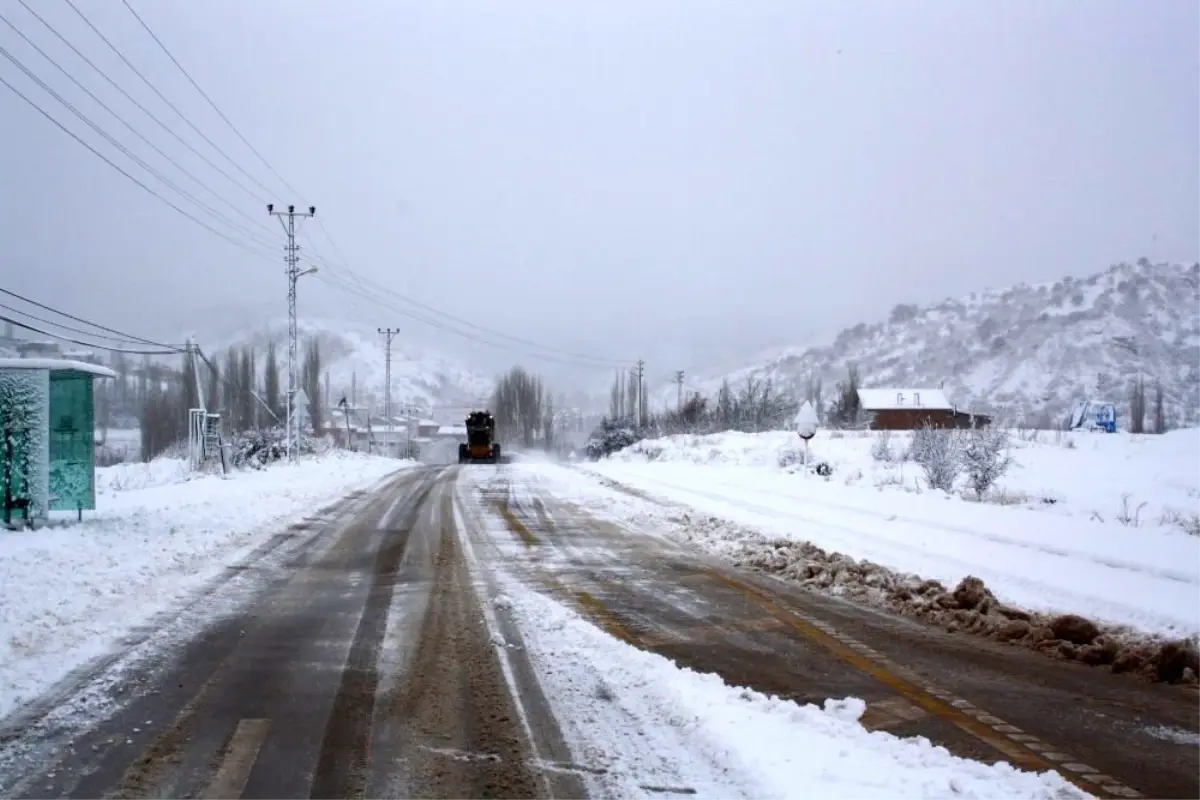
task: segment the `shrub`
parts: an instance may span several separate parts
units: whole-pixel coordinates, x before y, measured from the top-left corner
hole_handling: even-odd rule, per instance
[[[951,492],[962,467],[961,448],[957,431],[937,428],[927,422],[913,432],[911,451],[913,460],[923,469],[930,488]]]
[[[874,460],[880,462],[890,462],[894,460],[894,456],[891,447],[891,430],[882,430],[875,439],[871,451],[871,455]]]
[[[1008,432],[1002,428],[979,427],[967,431],[963,438],[961,449],[961,461],[971,487],[981,500],[1013,463],[1008,451],[1010,445]]]

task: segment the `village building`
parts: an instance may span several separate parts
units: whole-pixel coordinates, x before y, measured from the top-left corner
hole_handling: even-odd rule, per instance
[[[927,424],[936,428],[970,428],[988,425],[992,421],[988,415],[972,413],[958,408],[948,400],[944,390],[937,388],[873,388],[857,390],[861,411],[871,419],[871,430],[914,430]]]

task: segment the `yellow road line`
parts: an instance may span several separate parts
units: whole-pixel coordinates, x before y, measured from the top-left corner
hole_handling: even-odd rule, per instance
[[[506,500],[495,501],[495,506],[498,512],[504,520],[511,531],[517,534],[527,548],[532,548],[538,546],[538,539],[520,519],[513,513]]]
[[[701,569],[707,577],[734,590],[806,638],[831,652],[852,667],[873,677],[919,709],[950,723],[1004,755],[1018,768],[1035,772],[1055,771],[1065,779],[1086,792],[1099,797],[1142,798],[1142,794],[1011,725],[946,692],[922,684],[920,679],[901,675],[908,672],[869,647],[837,631],[833,627],[797,610],[781,606],[764,590],[709,567]],[[613,637],[640,648],[649,649],[652,637],[644,637],[628,629],[602,601],[586,591],[570,589],[542,570],[535,570],[540,581],[552,593],[565,600]],[[511,530],[532,546],[538,540],[505,504],[500,512]]]
[[[914,681],[897,674],[899,670],[878,653],[846,637],[794,610],[781,607],[763,590],[712,569],[711,577],[737,591],[749,600],[790,625],[794,630],[838,656],[843,661],[888,686],[915,705],[948,722],[1007,756],[1016,767],[1035,772],[1056,771],[1066,780],[1087,792],[1103,797],[1142,797],[1140,793],[1090,769],[1085,772],[1059,769],[1059,765],[1038,753],[1061,755],[1031,736],[1018,734],[1023,741],[995,730],[993,726],[981,720],[983,716],[1008,729],[1019,730],[959,699],[942,692],[937,697]],[[1081,766],[1076,759],[1063,758],[1054,760],[1073,762],[1070,766]]]
[[[203,800],[227,800],[231,798],[240,798],[244,790],[261,747],[265,741],[271,725],[271,719],[242,719],[238,723],[212,780],[200,795]]]

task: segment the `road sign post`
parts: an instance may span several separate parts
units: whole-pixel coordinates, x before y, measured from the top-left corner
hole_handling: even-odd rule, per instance
[[[806,471],[809,464],[809,442],[815,435],[819,424],[815,410],[810,401],[805,401],[801,406],[794,420],[794,424],[798,435],[804,442],[805,447],[803,464]]]

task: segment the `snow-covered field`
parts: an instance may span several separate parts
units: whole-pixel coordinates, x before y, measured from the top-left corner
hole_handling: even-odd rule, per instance
[[[1001,601],[1033,611],[1082,614],[1101,622],[1165,636],[1194,636],[1200,629],[1200,537],[1186,533],[1184,522],[1200,515],[1200,429],[1186,429],[1159,436],[1042,434],[1041,441],[1013,440],[1013,465],[988,502],[924,489],[922,470],[910,461],[877,462],[871,455],[878,434],[848,434],[836,439],[824,431],[812,442],[812,459],[826,461],[835,468],[828,480],[795,467],[799,438],[789,433],[678,436],[643,442],[584,469],[712,516],[738,523],[772,536],[799,541],[953,585],[969,574],[981,578]],[[599,489],[583,481],[565,481],[557,469],[546,478],[564,483],[558,490],[596,497]],[[897,455],[907,446],[904,435],[892,434],[891,447]]]
[[[222,570],[277,532],[353,490],[368,487],[406,464],[395,460],[336,451],[324,456],[304,459],[294,465],[276,465],[267,470],[239,472],[227,477],[191,475],[181,460],[160,459],[148,464],[123,464],[97,470],[97,508],[79,524],[72,521],[40,530],[0,533],[0,717],[41,692],[84,663],[111,650],[126,633],[156,614],[175,606]]]
[[[592,778],[606,796],[653,797],[688,789],[698,797],[791,798],[949,797],[978,798],[1066,798],[1086,796],[1054,772],[1039,774],[1018,771],[1006,763],[986,764],[959,758],[922,737],[900,738],[883,731],[869,732],[858,722],[866,704],[855,698],[826,700],[822,707],[781,699],[725,684],[720,677],[677,667],[671,660],[616,640],[562,605],[513,580],[501,578],[503,593],[493,600],[498,612],[512,616],[556,715],[574,749],[586,756],[586,767],[605,771]]]

